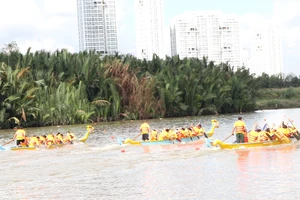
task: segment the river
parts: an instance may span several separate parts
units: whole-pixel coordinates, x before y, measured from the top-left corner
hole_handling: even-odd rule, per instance
[[[300,143],[271,147],[231,150],[223,150],[216,148],[209,148],[199,143],[144,147],[119,145],[116,138],[133,138],[138,134],[141,121],[121,121],[95,124],[95,130],[85,144],[77,144],[55,149],[42,149],[30,151],[0,151],[0,189],[0,196],[2,200],[35,199],[55,200],[76,199],[101,199],[105,200],[126,199],[135,200],[145,199],[149,200],[184,199],[190,200],[207,199],[281,199],[299,199],[300,159]],[[282,121],[294,120],[294,126],[300,127],[299,113],[300,109],[284,109],[280,110],[271,110],[235,115],[227,115],[192,117],[148,120],[151,127],[160,130],[164,128],[183,127],[201,122],[206,130],[210,129],[212,119],[217,119],[221,126],[215,130],[214,138],[224,139],[231,133],[232,127],[238,116],[242,116],[249,130],[256,121],[262,127],[266,122],[278,124]],[[85,133],[85,125],[33,128],[26,129],[28,135],[36,134],[37,135],[60,132],[64,133],[69,130],[74,132],[78,138]],[[13,137],[14,130],[0,130],[0,144],[4,144]],[[235,137],[230,137],[226,142],[233,142]]]

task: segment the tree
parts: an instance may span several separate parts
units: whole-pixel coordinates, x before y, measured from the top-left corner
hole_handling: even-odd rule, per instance
[[[11,42],[7,44],[6,43],[4,48],[2,48],[2,52],[9,55],[13,52],[19,52],[19,48],[16,42],[17,41],[13,41]]]

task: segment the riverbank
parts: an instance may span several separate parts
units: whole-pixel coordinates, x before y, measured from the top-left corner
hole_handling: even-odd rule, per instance
[[[298,88],[288,87],[290,88],[279,88],[265,89],[261,89],[258,93],[258,98],[256,102],[256,109],[260,110],[263,109],[272,109],[293,108],[300,108],[300,90],[299,86]]]

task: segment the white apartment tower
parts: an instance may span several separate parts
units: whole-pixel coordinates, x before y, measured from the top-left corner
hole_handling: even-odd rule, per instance
[[[197,58],[201,59],[208,56],[208,60],[213,61],[217,64],[222,62],[224,63],[228,62],[232,66],[240,67],[240,50],[239,27],[239,22],[233,17],[222,15],[222,12],[216,11],[209,11],[205,12],[189,12],[178,16],[173,19],[171,23],[170,35],[171,43],[171,56],[178,55],[182,58]]]
[[[279,30],[279,26],[269,25],[268,26],[257,28],[253,31],[251,43],[251,58],[250,73],[254,73],[259,77],[263,72],[269,75],[275,75],[279,74],[283,72],[282,50],[280,34]]]
[[[141,59],[152,60],[153,54],[155,54],[161,58],[165,58],[164,44],[164,40],[163,35],[164,35],[163,4],[163,0],[135,0],[136,26],[136,37],[137,57]]]
[[[79,43],[79,51],[90,50],[94,50],[103,54],[104,55],[109,55],[113,54],[118,51],[117,21],[116,20],[116,11],[115,0],[77,0],[78,23]]]

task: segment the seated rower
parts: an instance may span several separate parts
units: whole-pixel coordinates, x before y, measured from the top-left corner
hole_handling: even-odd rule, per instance
[[[169,129],[169,139],[172,140],[176,140],[177,139],[177,135],[176,132],[171,129]]]
[[[266,131],[261,131],[259,132],[258,133],[258,141],[261,142],[265,142],[269,140],[269,137],[266,135]]]
[[[182,136],[182,138],[189,137],[189,135],[185,128],[184,129],[183,127],[179,130]]]
[[[278,140],[282,142],[282,141],[287,142],[289,142],[290,139],[283,133],[275,129],[274,128],[273,132],[276,138],[276,140]]]
[[[76,137],[74,133],[72,132],[69,133],[71,137],[72,142],[73,141],[77,140],[76,139]]]
[[[182,140],[180,139],[184,137],[184,136],[181,130],[182,129],[176,129],[177,138],[180,140]]]
[[[61,133],[59,132],[58,132],[55,138],[56,142],[55,140],[56,144],[62,144],[63,142],[63,137]]]
[[[170,129],[164,129],[159,135],[158,140],[161,140],[159,141],[164,140],[168,140],[169,138],[169,132],[168,134],[169,130]]]
[[[188,137],[193,137],[193,133],[192,128],[186,128],[187,133]]]
[[[71,144],[72,143],[72,139],[70,133],[70,131],[68,131],[67,130],[66,135],[63,139],[63,142],[66,143]]]
[[[153,129],[150,135],[150,141],[157,141],[157,134],[158,134],[156,130],[154,129]]]
[[[198,125],[194,127],[193,125],[191,126],[192,130],[192,136],[203,136],[205,131],[204,130],[204,129],[200,123]]]
[[[37,137],[35,136],[37,135],[33,135],[33,136],[29,138],[28,142],[28,146],[31,147],[38,147],[39,146],[39,142]]]
[[[39,136],[38,140],[39,138],[39,142],[41,145],[45,145],[46,143],[46,135],[43,135]]]
[[[21,142],[19,146],[24,147],[28,147],[29,137],[27,136],[25,136],[25,138],[23,142]]]
[[[251,131],[247,133],[246,132],[247,139],[249,143],[260,142],[261,129],[259,128],[257,123],[256,122],[253,126]]]
[[[56,144],[55,141],[55,136],[51,133],[47,135],[46,140],[46,145],[48,146]]]

